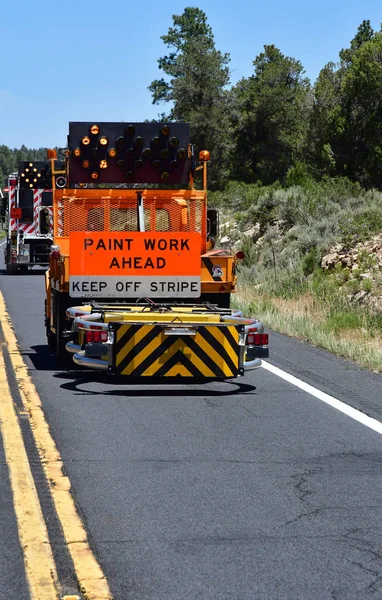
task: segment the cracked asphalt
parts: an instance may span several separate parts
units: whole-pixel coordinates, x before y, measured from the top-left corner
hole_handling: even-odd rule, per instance
[[[45,345],[43,321],[44,289],[43,273],[20,276],[0,275],[0,283],[24,358],[41,398],[50,428],[70,478],[76,503],[116,600],[357,600],[382,598],[382,475],[382,436],[265,370],[256,371],[234,382],[199,385],[130,385],[106,378],[103,374],[59,370]],[[272,333],[270,362],[377,419],[382,420],[382,377],[310,346]],[[0,453],[2,511],[0,517],[0,598],[27,598],[6,470]]]

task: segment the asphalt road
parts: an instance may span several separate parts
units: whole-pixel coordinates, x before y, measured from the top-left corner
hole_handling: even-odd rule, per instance
[[[102,374],[59,370],[45,344],[43,320],[44,286],[42,271],[28,275],[10,276],[0,274],[0,285],[22,352],[40,396],[48,422],[72,484],[74,497],[92,544],[116,600],[362,600],[368,598],[382,598],[382,551],[380,542],[382,525],[382,436],[262,368],[234,382],[199,385],[130,385],[108,379]],[[382,377],[302,343],[272,333],[270,362],[375,418],[382,421]],[[0,446],[0,598],[28,598],[6,466]],[[49,518],[51,539],[68,591],[73,584],[61,532],[40,477],[36,458],[35,472],[39,491]]]

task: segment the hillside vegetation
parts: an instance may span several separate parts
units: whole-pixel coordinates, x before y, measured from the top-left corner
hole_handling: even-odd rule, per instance
[[[231,183],[224,193],[216,192],[210,195],[210,199],[223,213],[220,245],[246,252],[239,272],[239,284],[236,304],[246,312],[262,318],[269,327],[328,349],[382,373],[382,193],[375,190],[366,190],[345,179],[327,179],[318,183],[313,181],[283,189],[276,185],[268,187]]]

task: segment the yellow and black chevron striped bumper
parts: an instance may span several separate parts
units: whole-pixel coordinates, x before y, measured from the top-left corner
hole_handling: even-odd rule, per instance
[[[232,378],[243,374],[243,346],[239,343],[244,331],[244,325],[222,324],[201,325],[195,324],[186,326],[181,323],[179,327],[176,323],[167,324],[133,323],[111,323],[111,327],[114,332],[113,357],[113,366],[108,369],[118,375],[134,377],[171,377],[175,378],[190,377],[200,379],[219,379]]]

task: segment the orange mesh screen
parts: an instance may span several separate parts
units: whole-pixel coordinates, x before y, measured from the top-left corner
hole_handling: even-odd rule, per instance
[[[137,193],[133,190],[105,190],[106,194],[101,190],[66,190],[55,190],[54,211],[54,224],[55,236],[62,237],[68,237],[73,231],[126,231],[133,232],[138,230]],[[146,231],[167,231],[180,232],[195,231],[201,234],[203,240],[206,236],[206,207],[205,192],[193,190],[181,191],[152,191],[148,190],[142,193],[144,212],[144,223]]]

